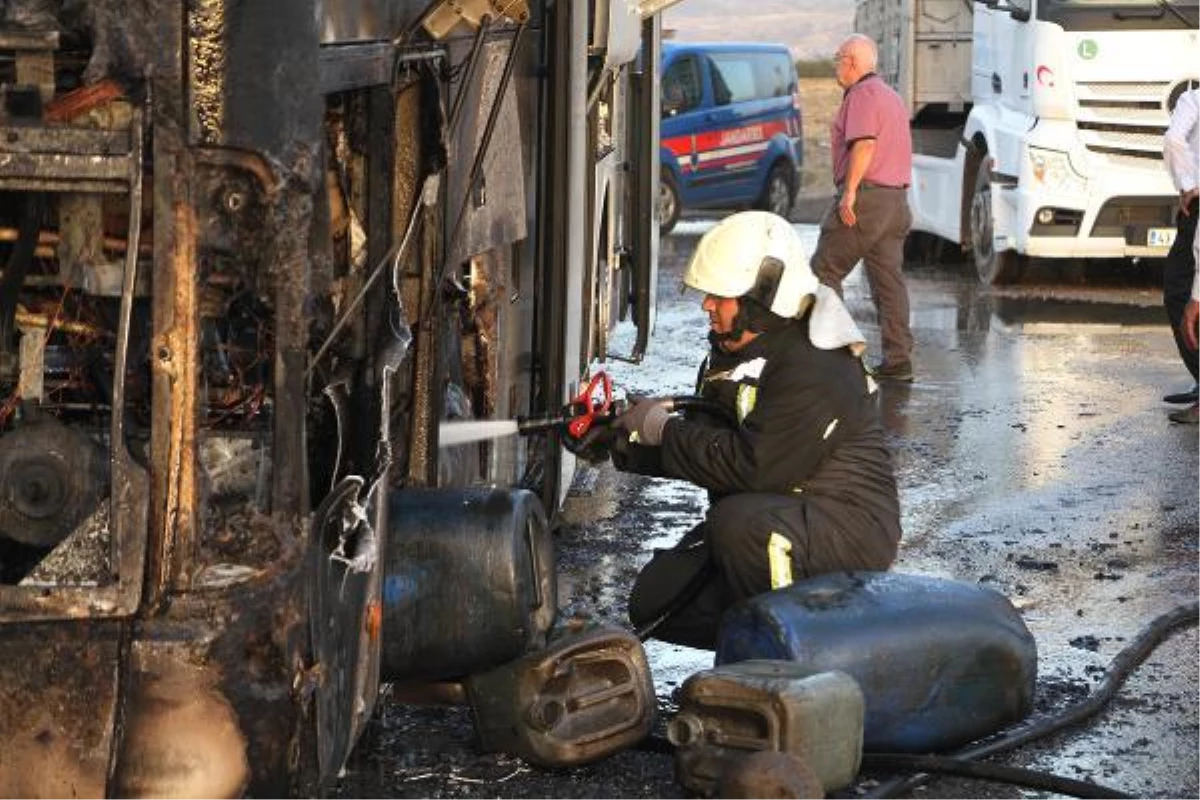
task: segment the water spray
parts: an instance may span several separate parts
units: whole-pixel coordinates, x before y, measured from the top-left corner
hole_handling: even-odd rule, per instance
[[[580,443],[588,432],[596,427],[611,424],[628,406],[627,400],[613,398],[611,378],[602,370],[592,378],[581,392],[556,413],[539,417],[520,417],[509,420],[466,420],[442,422],[439,429],[439,442],[441,446],[451,446],[517,435],[532,435],[558,431],[568,449]],[[712,400],[695,396],[674,396],[658,400],[671,412],[694,409],[723,420],[732,427],[737,424],[730,411]]]
[[[517,435],[531,435],[558,431],[573,441],[579,441],[597,424],[604,425],[609,423],[626,408],[625,400],[613,400],[611,379],[606,372],[600,371],[592,378],[581,392],[556,413],[541,417],[519,417],[513,420],[467,420],[442,422],[439,428],[439,442],[442,447]]]

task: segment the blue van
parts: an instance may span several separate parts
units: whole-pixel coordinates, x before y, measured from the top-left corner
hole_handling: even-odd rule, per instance
[[[736,209],[753,206],[787,216],[799,186],[802,161],[802,127],[796,70],[789,50],[785,45],[664,42],[662,50],[660,169],[660,220],[662,234],[672,229],[684,209]]]

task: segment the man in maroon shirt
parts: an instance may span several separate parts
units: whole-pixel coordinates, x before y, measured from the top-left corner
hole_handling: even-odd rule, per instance
[[[843,280],[861,258],[881,325],[883,360],[872,369],[877,378],[911,382],[913,340],[909,325],[909,298],[902,271],[904,241],[912,221],[905,194],[911,177],[912,149],[907,108],[899,95],[874,73],[878,54],[873,40],[859,33],[844,39],[835,56],[837,82],[844,88],[843,101],[830,127],[834,178],[837,189],[836,203],[822,220],[819,240],[810,264],[820,280],[840,293]]]

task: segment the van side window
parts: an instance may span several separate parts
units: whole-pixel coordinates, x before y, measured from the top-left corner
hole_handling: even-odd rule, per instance
[[[661,110],[663,116],[671,116],[691,110],[700,104],[702,93],[701,78],[696,59],[691,57],[684,57],[671,64],[662,80]]]
[[[796,90],[796,72],[790,54],[784,51],[774,52],[730,53],[715,53],[710,56],[710,61],[715,104],[720,105],[755,100],[761,100],[791,96]]]
[[[755,84],[755,72],[751,58],[744,55],[715,53],[710,56],[711,71],[715,105],[724,105],[756,99],[758,95]]]
[[[781,53],[764,54],[754,60],[756,92],[759,99],[773,98],[790,96],[795,92],[796,78],[796,69],[789,54]]]

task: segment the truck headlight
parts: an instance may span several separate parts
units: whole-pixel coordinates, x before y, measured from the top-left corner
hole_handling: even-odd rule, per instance
[[[1059,151],[1031,147],[1027,150],[1031,175],[1036,187],[1056,192],[1081,193],[1086,190],[1086,181],[1074,170],[1066,153]]]

